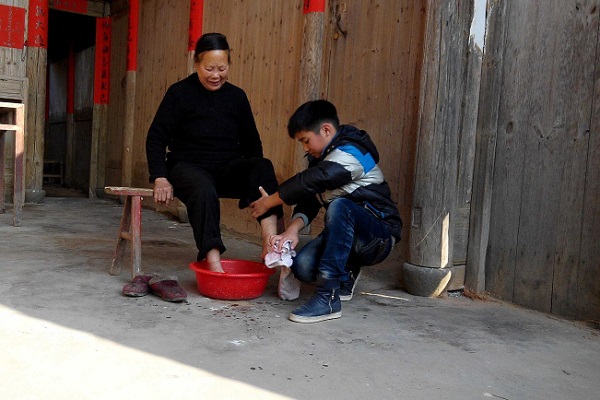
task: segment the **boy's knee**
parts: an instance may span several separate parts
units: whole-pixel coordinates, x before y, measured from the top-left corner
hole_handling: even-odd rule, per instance
[[[296,258],[293,263],[291,269],[295,277],[302,282],[314,282],[316,279],[316,271],[313,270],[312,264],[306,263]]]
[[[346,217],[350,214],[349,210],[351,205],[354,204],[351,200],[344,198],[339,198],[334,200],[328,205],[327,210],[325,215],[326,223],[330,220],[337,220],[341,217]]]

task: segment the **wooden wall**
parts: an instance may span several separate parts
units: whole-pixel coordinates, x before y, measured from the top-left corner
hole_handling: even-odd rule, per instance
[[[0,47],[0,75],[21,78],[26,78],[26,64],[24,60],[25,49],[4,47]],[[12,204],[13,192],[13,168],[14,152],[6,151],[4,172],[5,184],[5,200]],[[27,0],[0,0],[0,5],[16,7],[27,8]],[[6,149],[14,149],[14,138],[12,134],[6,136]],[[0,27],[0,29],[6,29],[6,27]]]
[[[107,113],[106,152],[105,186],[117,186],[121,185],[122,166],[122,149],[125,113],[125,89],[127,50],[126,46],[128,23],[128,8],[120,8],[111,17],[112,24],[111,29],[112,29],[110,85],[110,100]],[[148,187],[147,179],[146,182],[142,182],[136,183],[143,187]],[[142,151],[141,147],[138,151]]]
[[[327,1],[323,49],[324,69],[313,73],[322,75],[321,96],[332,100],[338,108],[342,122],[354,124],[368,131],[380,148],[383,169],[406,220],[412,198],[412,148],[416,131],[419,77],[423,29],[423,9],[420,1]],[[203,32],[221,32],[227,35],[232,51],[230,82],[243,88],[249,97],[262,138],[265,156],[272,160],[279,180],[287,179],[299,167],[295,164],[297,144],[286,135],[287,119],[300,104],[299,82],[304,18],[302,12],[303,0],[283,1],[261,0],[242,2],[235,0],[204,0]],[[188,75],[187,53],[188,2],[173,0],[148,0],[141,2],[138,61],[132,184],[138,186],[149,186],[144,146],[146,132],[168,85]],[[127,25],[127,8],[120,11],[117,3],[114,7],[113,24],[113,43],[106,180],[107,185],[120,184],[122,149],[118,144],[123,130],[125,45]],[[255,236],[259,234],[258,226],[245,210],[237,210],[237,201],[223,200],[222,222],[227,228]],[[346,32],[346,36],[339,33],[337,26],[337,16]],[[368,15],[368,25],[373,29],[365,29],[364,15]],[[321,229],[316,223],[316,233]]]
[[[423,1],[375,1],[334,1],[329,1],[329,16],[325,34],[326,52],[324,57],[323,86],[322,97],[329,99],[337,106],[341,122],[354,125],[369,132],[380,152],[380,165],[391,188],[394,200],[398,203],[405,225],[401,246],[405,254],[409,230],[410,210],[413,198],[414,152],[418,120],[420,77],[423,47],[425,7]]]
[[[491,10],[488,36],[491,46],[484,56],[483,82],[495,81],[500,84],[486,86],[493,90],[482,92],[482,112],[496,129],[481,134],[492,134],[496,141],[490,213],[490,227],[486,263],[486,290],[502,298],[534,309],[582,318],[600,319],[600,183],[599,86],[600,78],[598,40],[600,1],[551,0],[542,3],[531,1],[496,1]]]
[[[273,162],[278,180],[282,181],[289,177],[294,169],[294,151],[296,144],[287,134],[287,121],[298,105],[298,79],[300,72],[303,20],[301,1],[256,1],[241,3],[234,0],[204,0],[203,32],[220,32],[226,34],[232,50],[232,62],[229,80],[246,91],[253,109],[258,129],[261,134],[265,156]],[[248,214],[247,210],[238,210],[236,201],[225,201],[223,203],[222,223],[239,232],[259,234],[258,225]]]
[[[599,69],[598,41],[600,0],[549,0],[542,5],[534,1],[488,0],[488,29],[481,69],[481,83],[477,79],[478,59],[464,60],[473,76],[448,76],[443,79],[466,79],[466,89],[476,100],[462,107],[458,169],[463,158],[474,164],[472,199],[469,179],[457,182],[457,203],[466,210],[453,222],[463,233],[456,246],[459,262],[477,259],[485,290],[507,300],[532,308],[580,318],[600,317],[600,202]],[[419,97],[426,27],[424,6],[439,4],[434,0],[327,0],[322,44],[323,62],[320,72],[320,95],[336,103],[342,121],[369,131],[381,152],[381,165],[406,223],[398,256],[406,256],[414,194],[416,137],[419,126]],[[303,0],[204,0],[203,32],[219,31],[227,35],[233,50],[230,80],[248,93],[262,137],[266,156],[273,161],[279,181],[288,178],[297,168],[297,144],[286,136],[286,120],[300,103],[302,50],[305,21],[302,12]],[[134,104],[126,97],[128,0],[111,1],[112,32],[111,93],[107,124],[105,185],[121,185],[125,105],[135,104],[132,185],[149,187],[144,143],[147,130],[167,86],[189,74],[188,48],[189,2],[181,0],[140,0],[138,65]],[[223,201],[223,226],[257,238],[258,225],[232,201]],[[1,48],[0,53],[0,75],[26,76],[24,50]],[[27,0],[0,0],[0,4],[27,7]],[[444,34],[463,35],[468,26],[456,26]],[[462,145],[476,134],[477,144]],[[469,165],[459,175],[468,179]],[[479,97],[479,109],[473,105]],[[465,222],[470,212],[470,226]]]
[[[314,73],[322,75],[321,96],[332,100],[338,108],[342,122],[354,124],[368,131],[380,148],[383,169],[405,218],[410,213],[412,169],[411,148],[414,144],[423,28],[423,9],[420,1],[327,1],[323,49],[324,69]],[[232,51],[230,82],[243,88],[249,97],[263,142],[265,155],[273,161],[278,179],[282,181],[298,169],[295,155],[298,145],[286,135],[287,119],[300,104],[299,82],[304,18],[302,12],[303,0],[285,1],[259,0],[244,2],[233,0],[204,0],[203,32],[221,32],[227,35]],[[144,142],[149,125],[168,85],[188,75],[187,53],[188,2],[173,0],[148,0],[141,2],[138,61],[132,184],[138,186],[148,186]],[[127,8],[120,11],[116,4],[113,19],[113,43],[106,185],[120,184],[122,151],[118,145],[123,129],[125,44],[127,24]],[[259,235],[258,226],[245,210],[238,210],[236,201],[223,200],[222,222],[225,226],[239,232]],[[346,32],[346,37],[338,32],[337,15]],[[364,15],[368,15],[368,25],[374,29],[365,29]]]

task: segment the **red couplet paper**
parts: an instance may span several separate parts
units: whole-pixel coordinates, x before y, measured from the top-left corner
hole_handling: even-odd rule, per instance
[[[25,21],[26,11],[24,8],[4,5],[0,5],[0,46],[12,48],[23,49],[25,42]]]

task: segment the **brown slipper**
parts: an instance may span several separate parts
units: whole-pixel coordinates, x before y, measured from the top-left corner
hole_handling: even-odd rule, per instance
[[[178,284],[177,278],[173,277],[154,277],[149,281],[150,290],[152,293],[162,298],[163,300],[171,302],[179,302],[183,301],[187,299],[187,294]]]
[[[131,297],[139,297],[147,295],[150,291],[149,282],[153,277],[150,275],[139,275],[134,277],[131,282],[125,285],[122,290],[124,295]]]

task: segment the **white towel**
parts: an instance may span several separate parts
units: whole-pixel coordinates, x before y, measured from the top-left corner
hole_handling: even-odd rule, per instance
[[[299,297],[301,286],[301,282],[295,278],[289,267],[292,265],[296,252],[291,247],[291,241],[286,241],[282,247],[281,252],[277,251],[278,241],[272,245],[272,248],[265,257],[265,265],[270,268],[281,267],[278,288],[278,296],[283,300],[294,300]]]
[[[282,247],[281,252],[277,251],[278,241],[272,245],[272,249],[269,251],[265,258],[265,265],[270,268],[274,268],[280,266],[290,267],[293,261],[292,258],[295,257],[296,253],[291,247],[291,241],[286,241]]]

